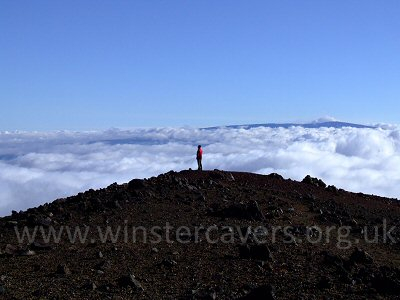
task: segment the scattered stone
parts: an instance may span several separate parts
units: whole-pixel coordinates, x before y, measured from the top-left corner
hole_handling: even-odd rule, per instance
[[[144,182],[144,180],[136,179],[131,180],[128,184],[128,188],[131,189],[141,189],[145,187],[146,186]]]
[[[242,300],[272,300],[276,299],[275,295],[275,291],[274,287],[270,284],[265,285],[261,286],[255,288],[250,291],[250,293],[245,296],[240,299]]]
[[[227,180],[230,181],[235,181],[235,179],[232,173],[228,173],[227,176]]]
[[[6,292],[5,287],[4,286],[0,284],[0,295],[4,295]]]
[[[354,285],[356,282],[356,280],[352,279],[350,274],[344,271],[346,270],[342,269],[342,272],[339,277],[340,281],[342,281],[342,282],[347,284]],[[338,271],[339,273],[341,272],[339,271]]]
[[[214,289],[207,288],[203,289],[195,289],[191,290],[192,296],[196,297],[194,299],[210,300],[214,300],[217,299],[217,294],[215,290]]]
[[[188,232],[180,232],[178,238],[177,236],[177,241],[180,242],[187,242],[193,240],[194,242],[194,235],[193,235]]]
[[[229,227],[225,227],[223,228],[223,232],[232,233],[235,231],[233,229],[230,225]]]
[[[96,269],[99,270],[104,271],[110,269],[112,266],[111,262],[108,260],[106,260],[101,262],[96,265]]]
[[[324,289],[329,289],[331,286],[331,282],[329,278],[325,276],[324,276],[318,281],[317,286],[317,288],[321,290]]]
[[[178,264],[177,263],[175,260],[174,260],[167,258],[168,259],[164,259],[162,262],[163,265],[167,267],[172,267]]]
[[[263,260],[257,260],[256,262],[259,268],[260,266],[260,269],[265,270],[271,272],[273,271],[273,267],[271,263],[272,262],[268,262]]]
[[[30,246],[30,249],[35,250],[51,250],[52,248],[52,246],[48,244],[42,243],[38,241],[34,241]]]
[[[225,177],[223,172],[217,169],[214,169],[213,171],[209,173],[209,177],[210,175],[211,179],[216,180],[221,180],[225,178],[223,177]]]
[[[263,221],[265,220],[265,216],[261,210],[257,202],[256,201],[252,201],[248,204],[238,203],[239,204],[234,204],[230,206],[219,211],[214,212],[215,215],[226,218],[231,218],[244,219],[258,221]]]
[[[35,251],[27,249],[19,251],[18,250],[18,255],[23,256],[32,256],[36,255]]]
[[[270,173],[272,174],[266,175],[270,178],[277,179],[277,180],[282,181],[285,179],[279,174],[275,173]]]
[[[4,253],[8,255],[12,255],[17,254],[15,253],[19,250],[17,248],[10,244],[8,244],[5,246]]]
[[[278,173],[267,176],[216,171],[190,172],[184,171],[179,174],[171,174],[147,180],[134,180],[128,184],[93,191],[33,209],[0,219],[1,274],[7,274],[7,278],[0,276],[0,294],[5,293],[1,289],[6,288],[6,296],[27,298],[34,297],[75,298],[87,294],[89,298],[134,298],[133,291],[149,290],[149,294],[136,295],[151,298],[232,299],[275,299],[274,288],[267,283],[274,283],[280,298],[297,298],[302,299],[331,297],[394,298],[400,294],[400,271],[394,267],[398,255],[396,248],[382,243],[371,246],[362,242],[363,251],[354,247],[349,250],[338,250],[335,243],[322,244],[310,247],[302,236],[319,237],[317,230],[308,232],[304,224],[314,224],[323,228],[342,222],[362,234],[361,228],[373,228],[378,222],[379,234],[383,229],[380,225],[384,216],[390,224],[398,225],[398,204],[390,199],[368,195],[360,197],[353,193],[341,192],[337,196],[330,193],[338,189],[329,186],[325,190],[295,181],[284,180]],[[222,232],[236,243],[242,238],[247,239],[245,244],[196,246],[193,242],[186,245],[163,243],[156,245],[125,245],[121,243],[92,243],[90,238],[86,244],[55,243],[50,246],[41,239],[30,244],[16,242],[13,226],[23,227],[28,224],[60,224],[64,226],[102,225],[111,227],[123,225],[123,220],[149,228],[174,219],[177,225],[202,228],[199,233],[203,234],[211,226],[217,227],[213,237]],[[297,240],[297,247],[284,244],[281,238],[284,234],[283,230],[271,231],[279,225],[290,225],[290,232]],[[130,270],[124,272],[124,261],[135,264],[135,270],[141,270],[141,278],[135,278]],[[277,243],[256,244],[256,236],[265,241],[272,233],[278,235]],[[60,257],[56,252],[42,252],[53,248],[71,258],[63,259],[73,272],[65,265],[58,265]],[[181,231],[179,237],[186,240],[192,240],[192,236]],[[375,265],[371,253],[376,259],[380,255],[387,255],[387,260],[381,259]],[[15,257],[15,255],[29,255],[36,252],[36,257]],[[309,183],[320,186],[320,182],[311,178]],[[316,256],[322,248],[328,250],[321,256]],[[381,268],[386,264],[390,265],[387,270]],[[250,283],[241,289],[243,282]],[[117,209],[119,203],[125,210]],[[56,281],[49,287],[49,280]],[[25,285],[26,275],[30,281]],[[340,257],[348,252],[346,258]]]
[[[50,226],[52,223],[52,219],[49,217],[45,217],[40,215],[36,215],[30,214],[27,219],[27,225],[30,226],[42,226],[46,228]]]
[[[255,244],[253,245],[249,244],[239,245],[239,254],[240,258],[249,259],[262,260],[269,261],[273,261],[273,257],[271,252],[268,246],[264,244]]]
[[[338,194],[339,192],[339,191],[334,185],[330,185],[325,189],[333,193]]]
[[[116,200],[112,202],[111,208],[123,209],[122,208],[122,207],[119,202],[120,201]]]
[[[366,252],[365,251],[360,249],[357,247],[356,247],[350,257],[350,260],[357,263],[363,263],[370,264],[373,262],[373,258]]]
[[[133,274],[128,274],[130,275],[123,276],[118,279],[118,282],[120,286],[125,287],[129,286],[133,288],[138,291],[143,291],[144,289],[140,282],[137,280]]]
[[[14,226],[18,226],[18,222],[16,221],[7,221],[6,223],[6,227],[11,228],[16,227]]]
[[[97,285],[93,282],[89,281],[84,287],[89,290],[93,291],[97,289]]]
[[[112,289],[114,287],[110,284],[103,284],[105,285],[101,285],[98,289],[103,292],[109,293]]]
[[[338,255],[332,254],[331,253],[326,251],[322,251],[321,254],[322,255],[324,256],[324,263],[328,265],[342,265],[343,263],[343,261]]]
[[[202,194],[200,194],[196,199],[196,201],[198,201],[202,202],[206,201],[206,197]]]
[[[309,175],[308,175],[301,181],[304,183],[310,184],[315,186],[325,188],[326,186],[326,184],[320,179],[312,177]]]
[[[42,266],[38,264],[34,264],[36,265],[33,265],[33,271],[36,272],[40,271],[42,268]]]
[[[119,185],[115,182],[113,183],[106,188],[108,190],[113,191],[117,190],[118,186]]]
[[[376,289],[379,293],[383,294],[394,295],[400,295],[400,281],[396,278],[391,278],[387,276],[380,274],[379,274],[373,278],[371,284],[372,284],[372,288]]]
[[[45,296],[44,295],[44,291],[40,289],[36,289],[38,290],[33,291],[32,296],[40,298],[39,297]]]
[[[66,275],[70,275],[71,273],[71,272],[67,265],[63,264],[61,264],[57,266],[57,270],[56,272],[57,274]]]

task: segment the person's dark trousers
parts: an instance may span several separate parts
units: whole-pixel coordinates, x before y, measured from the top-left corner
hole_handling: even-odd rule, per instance
[[[197,158],[198,168],[198,170],[202,170],[202,162],[201,158]]]

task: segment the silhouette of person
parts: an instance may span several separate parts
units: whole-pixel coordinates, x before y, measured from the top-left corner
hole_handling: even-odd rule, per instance
[[[198,166],[198,170],[202,170],[202,157],[203,151],[201,145],[198,145],[198,148],[196,156]]]

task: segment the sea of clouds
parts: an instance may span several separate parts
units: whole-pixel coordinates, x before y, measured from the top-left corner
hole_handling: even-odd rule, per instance
[[[265,174],[276,172],[287,178],[301,180],[307,174],[320,178],[327,183],[347,190],[400,198],[400,129],[396,126],[357,129],[350,127],[339,128],[327,127],[309,129],[298,126],[287,128],[271,128],[265,127],[247,128],[230,128],[224,127],[212,129],[180,128],[155,128],[124,130],[112,129],[105,131],[79,132],[0,132],[0,216],[8,215],[13,210],[22,210],[93,188],[105,187],[114,182],[123,183],[135,178],[151,177],[172,170],[178,171],[183,169],[196,168],[195,155],[198,143],[204,145],[203,168],[253,172]]]

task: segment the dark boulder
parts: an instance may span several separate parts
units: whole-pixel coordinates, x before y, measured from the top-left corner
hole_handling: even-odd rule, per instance
[[[372,279],[371,283],[372,287],[382,294],[399,295],[400,295],[400,281],[396,278],[391,278],[383,275],[379,275]]]
[[[325,189],[335,194],[338,194],[339,192],[339,191],[334,185],[330,185]]]
[[[368,253],[363,250],[362,250],[357,247],[356,247],[350,257],[350,261],[357,263],[365,264],[369,264],[373,263],[373,259]]]
[[[0,284],[0,295],[4,295],[6,292],[5,287],[4,286]]]
[[[317,284],[317,288],[321,290],[325,289],[329,289],[331,286],[331,282],[329,278],[325,276],[321,277]]]
[[[122,287],[127,287],[129,286],[133,288],[137,291],[143,291],[144,289],[140,282],[137,280],[133,274],[128,274],[130,275],[123,276],[118,279],[118,284]]]
[[[71,272],[67,265],[65,264],[61,264],[57,266],[57,268],[56,273],[62,275],[70,275],[71,273]]]
[[[272,300],[276,299],[275,295],[275,291],[274,287],[270,284],[266,284],[268,285],[263,285],[255,288],[250,291],[247,295],[239,299],[244,300],[262,300],[260,299],[267,300]]]
[[[301,181],[304,183],[312,185],[319,187],[326,188],[326,184],[320,179],[312,177],[309,175],[308,175]]]
[[[249,259],[261,260],[266,261],[273,261],[273,257],[271,252],[268,246],[264,244],[245,244],[239,246],[239,254],[240,258]]]
[[[138,179],[135,179],[131,180],[128,184],[128,188],[131,190],[141,189],[146,187],[144,180]]]
[[[221,210],[214,213],[218,216],[225,218],[232,218],[252,220],[257,221],[261,221],[265,220],[265,216],[261,210],[257,202],[255,201],[251,201],[251,202],[247,204],[241,203],[234,204]]]
[[[283,181],[284,179],[280,174],[274,173],[270,173],[272,174],[267,175],[267,177],[279,180],[279,181]]]

